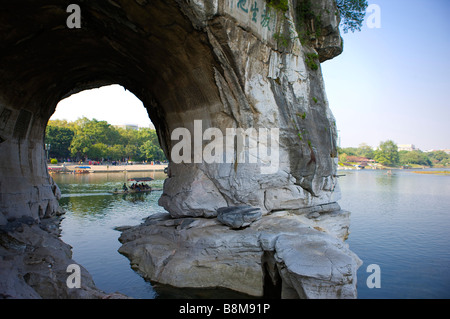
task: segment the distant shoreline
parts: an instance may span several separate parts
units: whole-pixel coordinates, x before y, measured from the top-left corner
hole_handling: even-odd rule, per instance
[[[73,164],[51,165],[49,163],[48,168],[49,172],[79,172],[81,171],[85,173],[106,173],[135,172],[158,171],[163,171],[169,164],[157,164],[153,165],[149,164],[139,164],[117,165],[85,165]]]

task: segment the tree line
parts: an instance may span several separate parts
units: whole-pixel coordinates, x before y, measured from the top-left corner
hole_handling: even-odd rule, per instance
[[[418,165],[444,167],[445,166],[450,165],[450,155],[442,151],[423,152],[419,150],[407,151],[398,151],[398,147],[396,143],[390,140],[381,142],[376,150],[364,143],[356,147],[339,148],[338,150],[340,162],[346,162],[350,156],[354,156],[363,157],[368,159],[372,159],[376,162],[386,166],[394,167],[399,166],[405,166],[414,164]]]
[[[98,161],[164,161],[166,158],[160,146],[155,129],[145,128],[141,128],[138,130],[119,128],[113,126],[105,121],[100,121],[84,117],[72,122],[64,120],[51,120],[47,123],[45,138],[45,144],[51,144],[48,153],[49,158],[54,158],[60,160],[65,160],[70,159],[73,161],[86,160],[88,159]]]

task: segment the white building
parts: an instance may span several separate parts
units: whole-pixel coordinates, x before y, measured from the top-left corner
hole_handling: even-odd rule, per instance
[[[397,145],[398,147],[398,151],[412,151],[417,150],[415,146],[412,144],[399,144]]]
[[[135,130],[139,130],[139,129],[138,125],[130,124],[125,124],[123,125],[114,125],[115,128],[122,128],[128,130],[128,129]]]

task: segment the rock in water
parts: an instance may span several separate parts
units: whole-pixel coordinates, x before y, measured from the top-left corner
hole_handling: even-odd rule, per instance
[[[145,275],[155,281],[181,287],[224,287],[255,295],[263,295],[263,263],[268,264],[274,285],[281,276],[284,297],[355,297],[357,260],[346,247],[335,241],[326,232],[344,237],[348,226],[346,214],[334,205],[340,198],[337,176],[337,127],[327,100],[320,64],[343,52],[335,0],[311,0],[311,10],[319,20],[313,22],[315,41],[300,41],[304,27],[298,4],[305,1],[290,0],[286,12],[268,8],[266,0],[239,1],[181,0],[159,1],[83,1],[81,30],[73,30],[67,26],[67,1],[56,0],[45,6],[36,0],[8,1],[0,11],[0,138],[0,226],[10,227],[8,223],[24,216],[37,221],[28,234],[36,245],[0,247],[0,283],[0,293],[24,297],[71,296],[64,287],[65,267],[55,269],[52,259],[72,262],[70,257],[44,247],[47,240],[69,252],[67,247],[37,226],[60,214],[59,202],[60,192],[48,172],[43,139],[48,121],[60,100],[81,91],[119,82],[141,99],[156,129],[160,144],[170,164],[159,203],[171,216],[148,220],[142,228],[131,228],[123,232],[121,249]],[[90,295],[93,288],[89,286],[74,297]],[[28,273],[16,286],[13,280]],[[31,256],[21,248],[33,248]],[[28,17],[26,24],[16,16]],[[29,241],[17,238],[18,243]],[[61,279],[55,281],[48,274]]]
[[[323,221],[328,218],[333,220],[338,217],[326,213],[322,214],[321,220],[313,223],[303,216],[284,211],[265,216],[238,231],[229,228],[220,223],[218,219],[192,218],[187,228],[182,225],[186,218],[168,219],[162,215],[149,219],[143,224],[124,230],[119,239],[122,245],[118,251],[130,259],[132,267],[150,281],[173,287],[188,288],[225,288],[257,297],[274,296],[280,298],[356,298],[356,272],[361,263],[358,257],[349,250],[347,245],[339,237],[342,231],[327,231]],[[348,219],[344,212],[341,220]],[[266,281],[272,281],[273,285],[268,285]]]
[[[253,222],[261,218],[263,214],[259,208],[246,205],[241,206],[229,207],[222,207],[217,210],[218,214],[217,219],[222,223],[234,229],[237,229],[249,226]]]

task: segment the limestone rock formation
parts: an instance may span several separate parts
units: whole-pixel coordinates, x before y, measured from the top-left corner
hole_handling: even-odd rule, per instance
[[[261,210],[257,208],[246,205],[247,206],[225,207],[219,208],[217,211],[217,220],[226,225],[234,229],[243,228],[249,226],[253,222],[260,219],[262,215]]]
[[[160,204],[173,216],[212,216],[218,207],[244,205],[260,207],[264,214],[275,210],[316,207],[339,200],[336,173],[336,126],[326,98],[319,62],[341,52],[326,49],[342,45],[335,14],[324,15],[321,22],[326,30],[318,47],[318,59],[313,56],[314,47],[303,46],[295,35],[296,5],[299,1],[291,1],[287,13],[270,9],[264,0],[257,0],[253,3],[227,0],[219,1],[116,1],[84,3],[81,7],[81,29],[70,29],[66,24],[67,15],[65,1],[55,1],[49,6],[30,1],[26,6],[12,2],[5,4],[1,14],[0,121],[1,170],[3,181],[0,186],[1,200],[0,209],[7,219],[11,217],[32,216],[37,220],[56,213],[58,195],[48,174],[42,140],[47,122],[60,100],[82,90],[118,82],[142,100],[157,131],[162,146],[171,163]],[[187,129],[190,134],[192,149],[186,161],[177,164],[171,152],[181,137],[172,134],[179,128]],[[334,0],[313,1],[318,7],[333,12]],[[208,162],[204,158],[208,146],[223,154]],[[234,129],[245,139],[241,148],[227,132]],[[18,11],[28,23],[21,23],[15,18]],[[280,42],[279,38],[285,34],[292,34],[291,38]],[[199,130],[195,125],[195,120],[201,123]]]
[[[335,241],[334,231],[344,234],[349,214],[341,214],[337,204],[340,196],[336,173],[336,126],[326,96],[319,62],[332,58],[342,51],[334,0],[315,0],[313,10],[326,10],[319,23],[324,32],[304,46],[297,35],[299,24],[297,6],[307,0],[289,0],[289,9],[285,12],[268,8],[266,1],[200,0],[134,0],[80,1],[80,28],[71,28],[67,23],[67,1],[57,0],[47,3],[26,0],[3,3],[0,16],[0,225],[4,226],[24,216],[39,224],[61,213],[58,204],[60,192],[48,173],[43,142],[46,125],[60,100],[83,90],[117,83],[131,91],[142,101],[155,125],[162,148],[170,160],[169,171],[159,203],[171,214],[156,224],[124,232],[124,251],[147,277],[183,286],[196,286],[203,276],[220,278],[222,286],[234,288],[236,274],[247,272],[256,284],[248,283],[248,293],[261,294],[261,254],[271,260],[268,273],[278,274],[283,282],[283,296],[312,297],[352,297],[356,296],[355,258],[343,243]],[[243,205],[258,207],[263,217],[242,230],[231,230],[216,220],[218,208]],[[292,229],[290,216],[275,214],[281,211],[291,211],[299,214]],[[188,254],[197,247],[206,255],[206,260]],[[332,214],[336,217],[321,224],[321,214]],[[218,263],[215,254],[236,257]],[[157,248],[146,254],[150,237]],[[23,251],[16,249],[17,262],[23,262]],[[325,289],[313,290],[318,280]],[[261,245],[261,238],[267,238],[271,245]],[[2,251],[5,255],[13,249],[9,246]],[[183,152],[174,152],[183,143]],[[337,227],[331,220],[341,220]]]
[[[362,262],[351,252],[341,238],[334,237],[343,235],[342,230],[335,232],[326,230],[306,221],[307,217],[301,214],[283,211],[265,217],[240,230],[233,230],[214,219],[194,218],[173,219],[163,214],[150,217],[141,225],[124,229],[120,239],[123,244],[119,251],[130,259],[132,267],[151,281],[176,287],[205,288],[217,287],[226,288],[250,295],[261,297],[267,296],[287,298],[355,298],[356,270]],[[341,214],[346,221],[345,212],[322,213],[322,219],[336,219],[335,214]]]
[[[38,225],[31,217],[24,217],[7,223],[0,227],[0,299],[18,298],[23,299],[81,299],[122,299],[129,298],[119,293],[106,293],[96,288],[91,276],[82,266],[77,264],[72,258],[71,247],[60,240],[58,227],[59,219],[48,219]],[[69,265],[79,265],[81,272],[79,288],[67,286],[67,280],[72,273],[67,271]]]

